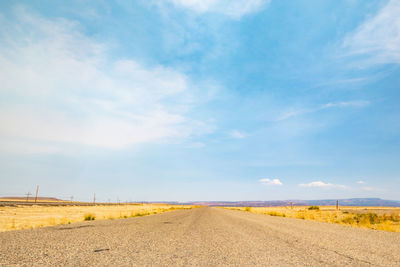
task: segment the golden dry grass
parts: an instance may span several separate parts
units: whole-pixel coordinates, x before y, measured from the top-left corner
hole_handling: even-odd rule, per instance
[[[325,222],[373,229],[396,232],[400,232],[400,208],[384,207],[342,207],[337,211],[334,206],[320,206],[319,209],[309,209],[309,206],[297,206],[292,208],[288,207],[225,207],[228,209],[232,209],[273,216],[277,216]]]
[[[38,227],[66,224],[83,221],[90,215],[97,220],[106,219],[114,219],[150,215],[178,209],[185,209],[192,208],[195,206],[155,204],[144,204],[142,205],[108,205],[86,206],[12,206],[14,207],[8,206],[0,207],[0,232],[12,230],[30,229]]]

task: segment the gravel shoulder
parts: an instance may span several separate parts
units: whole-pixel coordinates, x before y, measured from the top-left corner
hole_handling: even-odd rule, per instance
[[[199,208],[190,210],[180,210],[154,215],[125,219],[86,222],[36,229],[0,233],[0,266],[24,266],[122,266],[273,266],[400,266],[400,233],[395,233],[346,227],[338,225],[263,215],[217,208]]]

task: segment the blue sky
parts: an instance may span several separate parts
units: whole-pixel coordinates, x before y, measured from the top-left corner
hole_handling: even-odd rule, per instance
[[[22,195],[40,185],[41,195],[90,200],[94,192],[100,201],[117,200],[249,200],[343,198],[352,197],[377,197],[400,200],[400,166],[400,1],[320,0],[277,1],[273,0],[213,0],[91,1],[77,0],[63,4],[53,1],[1,1],[0,9],[0,195]]]

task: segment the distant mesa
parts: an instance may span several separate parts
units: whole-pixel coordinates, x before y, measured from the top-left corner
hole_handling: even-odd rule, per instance
[[[292,205],[297,206],[310,206],[314,205],[327,206],[332,206],[336,205],[336,201],[339,200],[339,205],[344,206],[365,206],[388,207],[400,207],[400,201],[388,200],[377,198],[353,198],[349,199],[337,199],[315,200],[288,200],[266,201],[207,201],[191,202],[186,204],[199,205],[212,206],[216,207],[221,206],[244,207],[267,207],[288,206]]]

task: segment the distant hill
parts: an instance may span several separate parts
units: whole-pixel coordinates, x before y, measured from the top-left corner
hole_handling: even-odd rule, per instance
[[[16,201],[25,201],[28,199],[25,197],[15,197],[12,196],[8,197],[0,197],[0,201],[5,201],[9,200]],[[63,201],[63,200],[52,197],[38,197],[37,200],[40,201]],[[35,199],[35,197],[29,197],[28,200],[30,201],[34,201]]]
[[[294,206],[301,206],[318,205],[325,206],[336,205],[336,199],[328,199],[324,200],[289,200],[267,201],[202,201],[186,203],[185,204],[199,205],[212,206],[225,206],[248,207],[246,206],[255,207],[263,207],[286,206],[290,206],[292,202]],[[352,198],[350,199],[338,199],[339,205],[344,206],[369,206],[392,207],[400,207],[400,201],[389,200],[385,200],[378,198]]]

